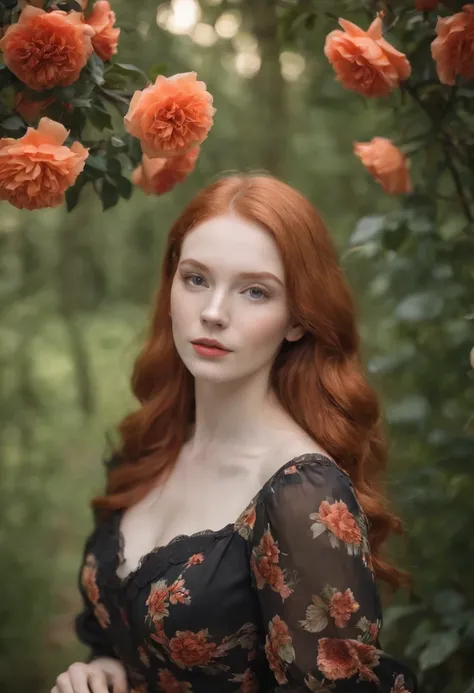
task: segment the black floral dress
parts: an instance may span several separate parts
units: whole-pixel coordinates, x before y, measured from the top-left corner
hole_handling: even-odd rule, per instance
[[[143,557],[138,568],[122,580],[115,572],[123,558],[120,522],[123,511],[117,511],[97,525],[87,540],[79,580],[85,608],[76,618],[77,637],[91,648],[90,660],[102,656],[118,658],[125,665],[132,693],[272,693],[316,691],[320,693],[415,693],[417,683],[409,668],[380,649],[381,608],[375,583],[367,535],[367,521],[356,499],[350,478],[326,456],[310,453],[290,460],[270,478],[235,522],[218,531],[206,531],[188,536],[179,536]]]

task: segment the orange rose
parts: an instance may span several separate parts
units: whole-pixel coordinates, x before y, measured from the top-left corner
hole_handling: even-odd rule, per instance
[[[75,12],[68,13],[57,10],[48,13],[29,4],[22,12],[18,22],[10,26],[0,41],[0,48],[4,53],[4,62],[11,71],[31,89],[40,90],[69,85],[76,81],[93,50],[91,40],[94,30],[82,21],[82,14]]]
[[[170,652],[172,660],[181,668],[187,668],[195,666],[204,666],[210,663],[217,649],[217,645],[207,640],[208,635],[206,630],[202,630],[196,633],[191,631],[176,631],[176,635],[169,641]]]
[[[381,137],[374,137],[371,142],[363,143],[354,142],[354,152],[374,177],[382,186],[387,193],[394,194],[402,194],[411,192],[412,188],[406,157],[402,153],[389,139]]]
[[[54,102],[54,97],[49,97],[46,99],[35,101],[28,100],[21,92],[16,94],[15,109],[24,120],[29,123],[37,120],[41,112]]]
[[[169,78],[159,75],[154,84],[135,92],[124,120],[126,130],[140,140],[143,152],[150,158],[166,158],[185,153],[205,140],[212,125],[215,111],[212,105],[213,97],[206,89],[205,82],[197,81],[195,72],[174,75]]]
[[[336,626],[342,628],[344,627],[350,619],[352,614],[356,612],[360,607],[359,603],[354,599],[354,595],[350,589],[346,589],[345,593],[335,592],[332,596],[329,603],[329,614],[334,620]]]
[[[62,125],[48,118],[41,118],[37,129],[29,128],[24,136],[18,139],[8,138],[0,138],[0,198],[19,208],[32,210],[58,206],[63,202],[66,189],[72,185],[83,168],[89,151],[76,141],[69,147],[64,145],[68,132]]]
[[[379,659],[375,647],[361,643],[355,640],[347,640],[335,638],[321,638],[318,643],[318,652],[317,663],[318,667],[325,677],[331,680],[348,679],[358,673],[361,680],[370,680],[378,684],[378,679],[371,669],[379,664]]]
[[[334,68],[337,78],[346,88],[369,97],[385,96],[398,86],[401,81],[408,79],[411,73],[411,66],[405,55],[397,50],[382,37],[382,19],[378,16],[366,31],[351,22],[344,19],[339,19],[339,23],[345,31],[335,30],[329,33],[326,39],[324,51],[326,56]]]
[[[98,0],[94,5],[92,11],[87,20],[87,24],[93,28],[95,33],[92,39],[92,43],[94,50],[99,57],[104,61],[110,60],[111,56],[117,53],[117,47],[120,30],[119,28],[113,28],[116,20],[116,16],[109,3],[108,0]]]
[[[176,184],[183,182],[189,174],[194,169],[197,158],[199,154],[199,147],[196,147],[184,154],[166,159],[160,158],[151,159],[144,154],[140,166],[132,173],[132,182],[143,189],[146,194],[162,195],[172,190]]]
[[[346,504],[342,501],[338,501],[331,503],[327,501],[322,501],[319,508],[319,512],[320,520],[327,528],[331,532],[339,539],[346,543],[352,543],[357,545],[361,545],[361,532],[354,517],[348,509]]]
[[[431,11],[436,9],[438,4],[439,0],[415,0],[415,5],[417,10],[422,11]]]
[[[456,76],[460,75],[467,80],[474,80],[474,5],[468,4],[463,6],[463,11],[446,18],[438,18],[436,28],[437,38],[431,43],[431,52],[437,66],[438,77],[443,84],[454,85],[456,81]]]

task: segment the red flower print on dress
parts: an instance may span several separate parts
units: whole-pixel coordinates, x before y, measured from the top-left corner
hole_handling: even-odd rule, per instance
[[[198,632],[186,631],[177,631],[175,637],[171,638],[169,642],[169,649],[172,660],[181,668],[189,668],[197,666],[206,666],[213,658],[217,648],[216,644],[208,641],[208,629],[203,629]]]
[[[110,625],[110,617],[108,612],[104,605],[100,602],[100,592],[96,583],[97,570],[96,557],[92,554],[88,554],[85,559],[85,563],[82,570],[81,577],[81,582],[87,596],[93,607],[94,614],[101,627],[105,629]]]
[[[169,594],[168,587],[165,580],[160,580],[155,583],[153,583],[146,604],[148,611],[147,618],[152,620],[155,623],[161,621],[164,617],[169,615],[168,606],[169,608]]]
[[[241,514],[237,520],[234,525],[234,530],[238,532],[240,536],[247,540],[252,534],[256,519],[256,507],[255,502],[256,501],[252,500],[247,507]]]
[[[378,677],[371,670],[380,663],[376,648],[351,639],[327,638],[321,638],[318,643],[318,649],[317,664],[319,669],[325,677],[331,680],[348,679],[358,673],[359,679],[379,683]]]
[[[81,578],[82,584],[86,592],[88,599],[94,604],[99,600],[100,596],[99,590],[96,581],[96,576],[97,572],[95,555],[89,553],[85,559],[85,563],[82,570],[82,574]]]
[[[192,693],[192,688],[190,682],[180,681],[168,670],[164,669],[159,672],[158,681],[159,691],[165,693]]]
[[[202,553],[196,553],[198,554],[193,554],[188,560],[185,567],[189,567],[194,566],[200,564],[204,561],[204,554]]]
[[[347,505],[343,501],[329,502],[325,500],[321,502],[318,512],[309,514],[310,519],[315,521],[311,528],[315,539],[326,531],[329,531],[329,540],[332,547],[339,548],[339,541],[344,542],[347,546],[349,554],[357,553],[362,543],[362,537],[361,530],[354,516],[348,509]]]
[[[268,628],[268,633],[266,638],[265,651],[269,665],[273,672],[278,684],[282,685],[287,683],[287,679],[284,666],[293,662],[295,658],[295,651],[293,647],[287,624],[277,615],[272,618]]]
[[[293,474],[297,473],[298,469],[297,469],[296,465],[292,465],[290,466],[284,470],[284,474],[287,475]]]
[[[262,590],[267,583],[272,590],[280,594],[283,600],[289,597],[294,592],[285,581],[285,574],[278,564],[280,551],[271,533],[269,527],[264,533],[258,545],[253,549],[251,562],[251,566],[255,576],[257,588]]]
[[[405,679],[403,674],[399,674],[396,678],[394,684],[394,685],[391,689],[390,693],[409,693],[408,689],[405,686]]]
[[[189,605],[191,602],[189,595],[189,590],[183,587],[185,583],[184,579],[178,579],[169,587],[169,599],[171,604],[185,604]]]
[[[336,626],[342,628],[347,624],[351,617],[360,607],[359,603],[355,599],[352,592],[349,588],[343,593],[337,592],[332,595],[329,605],[329,614],[334,620]]]
[[[370,622],[366,617],[361,617],[357,623],[357,628],[362,631],[362,635],[358,636],[357,640],[367,644],[375,644],[377,640],[378,636],[382,623],[380,619],[379,619],[374,622]]]
[[[305,620],[299,621],[304,629],[313,633],[323,631],[327,626],[330,618],[332,618],[336,626],[341,628],[345,626],[352,616],[360,607],[359,603],[355,600],[352,591],[348,588],[343,594],[335,588],[326,584],[319,597],[313,594],[311,604],[306,608]]]

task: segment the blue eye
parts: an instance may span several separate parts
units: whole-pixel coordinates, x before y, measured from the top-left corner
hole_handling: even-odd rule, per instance
[[[196,287],[204,286],[202,283],[196,283],[192,280],[196,279],[204,281],[204,278],[198,274],[194,273],[190,274],[181,275],[184,282],[189,285]],[[255,286],[248,289],[245,291],[249,292],[253,291],[260,292],[260,296],[251,296],[252,300],[256,301],[260,301],[264,299],[268,299],[270,297],[268,292],[261,288]]]

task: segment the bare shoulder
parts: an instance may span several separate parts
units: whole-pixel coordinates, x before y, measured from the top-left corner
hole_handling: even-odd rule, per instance
[[[297,457],[308,454],[320,454],[325,456],[335,462],[332,456],[319,444],[303,432],[301,434],[297,432],[274,441],[271,451],[262,462],[262,466],[261,470],[262,476],[265,480],[269,478],[288,462]]]

